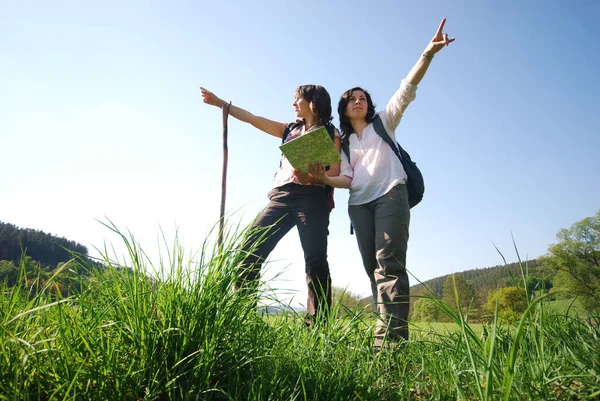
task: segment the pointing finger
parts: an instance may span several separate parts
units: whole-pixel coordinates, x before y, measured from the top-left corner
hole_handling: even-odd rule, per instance
[[[441,35],[442,33],[443,28],[446,21],[446,18],[443,18],[441,22],[437,31],[437,34],[435,35]]]

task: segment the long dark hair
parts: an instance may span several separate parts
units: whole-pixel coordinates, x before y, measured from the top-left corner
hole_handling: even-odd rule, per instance
[[[310,103],[312,112],[314,113],[319,124],[325,126],[331,122],[333,118],[332,114],[331,99],[329,94],[325,88],[319,85],[302,85],[297,88],[295,92],[295,96],[300,96],[309,103]]]
[[[367,123],[371,123],[375,116],[375,106],[370,95],[367,91],[360,87],[355,87],[350,89],[343,93],[339,101],[338,106],[338,112],[340,123],[340,127],[342,134],[343,140],[348,140],[350,134],[354,133],[350,120],[346,115],[346,108],[349,102],[349,99],[354,91],[358,90],[362,91],[365,95],[367,99],[367,105],[368,103],[366,118],[365,118]]]

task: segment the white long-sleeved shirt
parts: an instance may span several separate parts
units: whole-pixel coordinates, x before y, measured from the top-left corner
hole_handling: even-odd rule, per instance
[[[349,144],[350,162],[343,151],[342,155],[341,170],[340,174],[351,178],[349,205],[358,205],[367,203],[382,196],[399,183],[405,183],[407,176],[400,161],[388,144],[376,133],[372,123],[363,130],[360,140],[356,134],[349,137]],[[410,84],[406,80],[402,80],[400,87],[392,97],[384,110],[379,113],[380,117],[389,136],[396,143],[395,129],[399,124],[405,109],[415,99],[417,86]]]

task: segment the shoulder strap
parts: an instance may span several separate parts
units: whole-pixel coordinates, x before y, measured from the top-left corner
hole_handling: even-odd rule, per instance
[[[302,123],[295,122],[293,123],[289,123],[286,127],[283,134],[282,139],[282,143],[284,143],[288,136],[291,131],[298,127]]]
[[[405,163],[413,163],[409,154],[402,147],[398,142],[394,143],[391,138],[387,132],[379,115],[376,116],[373,122],[376,133],[390,146],[396,155],[400,159],[406,171],[406,167]]]
[[[387,132],[379,115],[377,113],[373,121],[373,125],[376,132],[392,149],[398,158],[402,161],[403,159],[398,149],[399,145],[394,143],[392,139]]]
[[[345,139],[341,141],[341,146],[342,150],[346,156],[349,162],[350,162],[350,158],[349,143],[349,137],[348,140]]]
[[[334,140],[335,136],[335,127],[333,124],[329,123],[328,122],[325,126],[332,140]]]

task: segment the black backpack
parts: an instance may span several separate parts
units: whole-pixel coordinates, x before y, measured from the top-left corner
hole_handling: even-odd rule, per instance
[[[284,131],[282,138],[282,144],[284,143],[290,132],[302,124],[302,122],[294,122],[296,123],[291,123],[287,125]],[[325,186],[329,204],[330,210],[334,208],[334,199],[333,194],[334,188],[330,186]],[[335,128],[333,124],[329,123],[325,125],[325,126],[333,142],[335,135]],[[328,165],[325,169],[326,170],[330,169]],[[281,168],[281,161],[280,166]]]
[[[410,208],[414,207],[422,200],[425,188],[424,187],[424,180],[421,172],[414,161],[412,161],[410,155],[401,147],[399,143],[394,144],[391,138],[387,132],[378,113],[373,120],[373,125],[376,132],[392,149],[401,162],[404,169],[407,175],[407,180],[406,185],[409,198],[409,204]],[[342,143],[342,149],[350,162],[349,141],[345,139]]]

